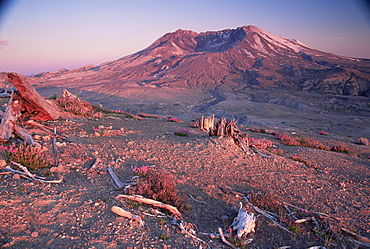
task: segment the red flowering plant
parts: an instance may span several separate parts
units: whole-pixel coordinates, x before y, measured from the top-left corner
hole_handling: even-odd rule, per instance
[[[25,144],[23,144],[16,148],[13,144],[8,147],[3,145],[0,146],[0,153],[1,153],[3,157],[7,158],[9,161],[13,161],[17,163],[21,164],[29,169],[34,170],[42,168],[49,167],[50,165],[45,159],[43,154],[40,148],[32,146]]]
[[[137,180],[137,185],[133,187],[126,190],[128,194],[135,194],[139,195],[169,204],[177,207],[181,209],[184,209],[183,199],[178,192],[174,175],[168,172],[147,166],[143,166],[139,167],[135,167],[133,170],[139,177]]]

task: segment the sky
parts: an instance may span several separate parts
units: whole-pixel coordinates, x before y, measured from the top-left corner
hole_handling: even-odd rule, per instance
[[[362,58],[370,58],[370,7],[365,0],[51,0],[0,0],[0,71],[15,72],[27,75],[50,71],[56,71],[62,68],[73,69],[89,64],[98,65],[104,62],[115,60],[143,49],[165,34],[180,29],[202,32],[236,28],[247,25],[254,25],[275,35],[299,40],[313,48],[343,56]]]

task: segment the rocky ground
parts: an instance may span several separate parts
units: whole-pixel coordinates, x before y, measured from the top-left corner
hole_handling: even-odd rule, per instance
[[[267,133],[250,132],[245,126],[239,128],[251,138],[271,141],[274,151],[280,152],[280,157],[261,149],[269,158],[265,158],[260,154],[246,154],[229,138],[209,137],[207,133],[189,127],[190,120],[178,124],[164,119],[145,118],[140,121],[117,114],[109,114],[100,119],[70,119],[44,123],[48,126],[56,127],[59,134],[67,137],[66,141],[58,139],[59,166],[37,171],[39,175],[43,174],[49,179],[64,179],[60,184],[46,184],[24,179],[14,174],[0,174],[0,219],[0,245],[4,248],[230,248],[217,237],[208,235],[222,228],[225,233],[236,215],[240,202],[257,216],[255,231],[244,239],[254,239],[244,248],[309,248],[313,246],[324,246],[328,248],[354,248],[369,245],[370,227],[369,177],[370,173],[370,146],[354,144],[359,137],[334,134],[321,135],[316,131],[287,131],[265,127]],[[172,224],[172,218],[149,215],[152,207],[116,197],[124,192],[116,186],[105,167],[111,167],[123,183],[135,175],[132,168],[145,165],[170,172],[176,178],[179,192],[183,194],[187,209],[182,211],[184,221],[195,228],[197,239],[181,232],[178,226]],[[356,153],[351,154],[328,151],[299,146],[286,146],[269,133],[273,131],[296,137],[310,137],[329,146],[343,145]],[[47,149],[45,153],[51,162],[51,137],[39,130],[33,130],[34,138]],[[114,206],[119,206],[142,218],[144,225],[117,215],[110,210]],[[276,214],[276,221],[291,232],[285,231],[250,206],[243,197],[247,197],[251,204]],[[294,218],[315,217],[318,225],[312,220],[297,224]],[[96,169],[89,171],[96,158],[100,158],[101,162]],[[174,135],[181,129],[187,129],[188,136]],[[291,160],[292,155],[309,165]]]

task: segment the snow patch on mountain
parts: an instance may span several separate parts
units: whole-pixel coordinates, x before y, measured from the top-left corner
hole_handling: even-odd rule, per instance
[[[269,43],[275,46],[281,47],[285,49],[290,49],[297,53],[301,51],[313,50],[312,49],[312,48],[301,42],[300,41],[282,37],[272,34],[257,27],[253,26],[248,26],[251,32],[254,32],[258,34]]]

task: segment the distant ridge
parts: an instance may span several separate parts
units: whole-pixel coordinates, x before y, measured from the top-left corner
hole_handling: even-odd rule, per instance
[[[111,94],[118,91],[122,86],[141,86],[161,88],[165,87],[210,90],[240,91],[281,89],[325,94],[370,96],[370,60],[350,58],[320,51],[310,47],[299,41],[274,35],[255,26],[244,26],[239,28],[199,33],[180,29],[174,32],[165,34],[148,47],[136,53],[97,66],[89,65],[73,70],[60,69],[61,71],[41,73],[31,77],[44,86],[70,87],[92,91],[101,91]]]

